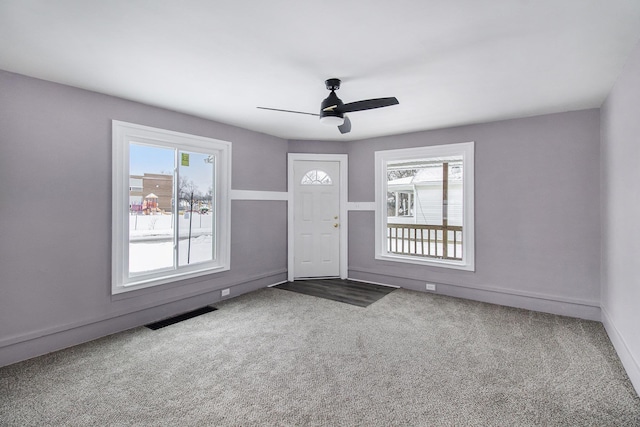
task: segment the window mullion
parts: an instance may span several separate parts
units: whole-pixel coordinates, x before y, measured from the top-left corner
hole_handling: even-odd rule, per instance
[[[208,161],[212,164],[213,172],[213,178],[211,196],[211,201],[210,201],[212,213],[212,234],[214,237],[212,240],[212,256],[214,260],[218,260],[218,244],[215,242],[218,242],[218,215],[219,209],[217,185],[219,181],[217,162],[218,162],[218,156],[210,156]]]
[[[174,169],[173,174],[174,178],[172,199],[173,197],[173,207],[172,205],[173,219],[172,223],[173,229],[173,269],[177,271],[179,264],[179,192],[179,158],[179,149],[174,149]]]

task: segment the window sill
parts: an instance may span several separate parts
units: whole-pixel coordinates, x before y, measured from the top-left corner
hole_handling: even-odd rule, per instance
[[[469,262],[452,260],[447,260],[426,258],[422,258],[407,256],[392,254],[377,254],[375,257],[376,260],[405,263],[427,266],[469,271],[475,272],[475,267],[473,262]]]
[[[137,280],[134,279],[126,283],[112,284],[112,294],[115,295],[147,288],[171,283],[192,278],[194,278],[230,270],[228,265],[223,266],[207,267],[202,269],[185,272],[176,272],[172,274],[166,274],[161,277],[152,278],[148,278]]]

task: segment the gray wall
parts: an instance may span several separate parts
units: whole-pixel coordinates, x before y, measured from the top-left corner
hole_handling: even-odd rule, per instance
[[[640,251],[640,200],[638,188],[640,181],[640,45],[638,45],[631,56],[616,84],[601,109],[602,125],[602,215],[603,219],[602,236],[602,301],[603,323],[636,389],[640,394],[640,274],[636,265]]]
[[[372,280],[424,291],[426,282],[436,283],[440,293],[543,311],[599,320],[600,282],[599,111],[595,109],[475,125],[353,142],[349,144],[349,200],[353,202],[374,202],[374,151],[379,150],[475,141],[475,242],[476,272],[471,272],[374,260],[374,212],[351,212],[349,218],[349,277]]]
[[[286,280],[286,201],[232,201],[231,270],[223,273],[114,296],[110,294],[111,242],[111,119],[226,140],[233,142],[232,189],[286,191],[286,165],[287,141],[241,129],[104,95],[0,71],[0,366],[208,304],[220,299],[219,289],[233,286],[230,296]]]
[[[288,145],[290,153],[303,153],[326,154],[347,154],[349,142],[343,141],[321,141],[299,140],[290,140]],[[335,132],[338,132],[337,128]]]

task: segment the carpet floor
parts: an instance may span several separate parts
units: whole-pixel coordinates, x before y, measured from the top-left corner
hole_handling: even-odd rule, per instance
[[[399,289],[365,308],[296,293],[267,288],[216,304],[217,310],[155,331],[141,327],[0,369],[0,426],[398,426],[640,426],[640,401],[600,323]]]

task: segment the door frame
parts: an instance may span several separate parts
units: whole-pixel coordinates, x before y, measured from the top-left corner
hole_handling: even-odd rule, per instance
[[[294,227],[294,183],[293,179],[294,175],[293,168],[294,162],[299,161],[330,161],[339,163],[340,176],[339,197],[339,217],[340,231],[339,235],[340,243],[339,270],[341,279],[346,279],[348,274],[348,212],[347,208],[348,194],[348,154],[324,154],[302,153],[288,153],[288,251],[288,280],[293,281],[295,276],[294,265],[295,244]]]

